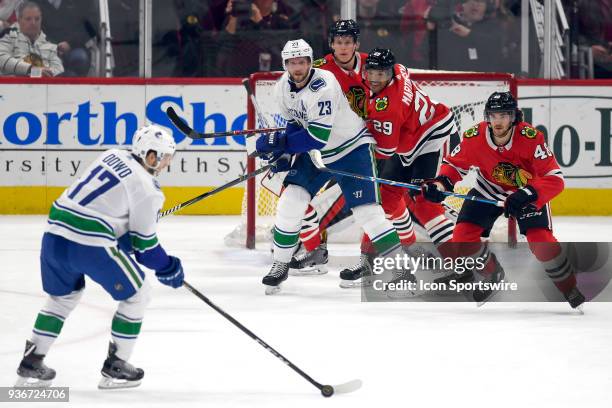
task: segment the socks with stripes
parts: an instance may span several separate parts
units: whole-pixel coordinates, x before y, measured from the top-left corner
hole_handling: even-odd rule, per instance
[[[131,355],[137,338],[140,332],[146,307],[150,300],[150,286],[146,279],[136,294],[129,298],[120,302],[111,323],[111,337],[117,348],[116,356],[127,362]]]
[[[568,260],[566,247],[558,243],[554,237],[551,231],[545,228],[532,228],[527,231],[527,239],[529,242],[530,249],[535,256],[543,265],[548,276],[559,290],[565,294],[576,286],[576,279],[574,266]]]
[[[83,291],[81,290],[65,296],[49,296],[46,301],[44,306],[40,311],[35,322],[32,333],[31,340],[36,346],[36,353],[46,355],[57,337],[58,337],[62,329],[65,320],[76,306],[81,298]]]
[[[273,234],[274,254],[274,260],[287,263],[290,261],[298,241],[303,217],[311,198],[309,193],[303,188],[299,186],[291,184],[283,192],[278,203]]]

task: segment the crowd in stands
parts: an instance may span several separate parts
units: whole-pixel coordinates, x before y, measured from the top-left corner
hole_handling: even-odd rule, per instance
[[[281,70],[280,49],[288,38],[303,38],[311,44],[317,57],[329,52],[326,36],[327,27],[340,17],[340,0],[153,0],[153,77],[240,77],[255,71]],[[399,62],[413,68],[470,71],[507,72],[536,78],[540,74],[541,46],[532,22],[530,29],[530,72],[521,72],[521,0],[357,0],[357,21],[361,28],[360,49],[366,52],[377,46],[392,48]],[[97,76],[95,55],[100,52],[99,0],[0,0],[0,75]],[[570,30],[577,30],[579,44],[591,53],[594,64],[593,73],[596,78],[612,78],[612,0],[562,0],[564,11],[571,23]],[[108,0],[114,69],[113,76],[139,76],[139,0]]]

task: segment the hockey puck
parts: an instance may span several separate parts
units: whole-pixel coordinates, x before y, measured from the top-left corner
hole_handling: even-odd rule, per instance
[[[324,385],[321,389],[321,394],[325,397],[331,397],[334,393],[334,388],[330,385]]]

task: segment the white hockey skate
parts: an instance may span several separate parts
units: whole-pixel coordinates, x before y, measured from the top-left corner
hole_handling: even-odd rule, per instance
[[[301,245],[301,250],[296,253],[289,264],[289,275],[294,276],[313,276],[326,274],[328,271],[327,267],[328,259],[328,253],[326,243],[322,243],[312,251],[308,251]]]
[[[114,389],[133,388],[139,386],[144,376],[144,371],[117,357],[116,355],[117,347],[113,342],[110,341],[107,359],[105,360],[101,371],[102,377],[98,385],[98,389]]]
[[[262,282],[265,286],[265,295],[272,295],[280,292],[281,288],[280,284],[288,278],[289,265],[290,264],[278,261],[274,261],[270,271],[262,280]]]

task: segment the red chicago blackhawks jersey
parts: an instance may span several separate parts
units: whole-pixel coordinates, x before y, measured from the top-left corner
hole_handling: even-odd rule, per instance
[[[377,94],[369,95],[367,112],[368,126],[377,143],[376,148],[377,158],[387,159],[395,153],[399,155],[404,165],[409,166],[419,155],[439,151],[449,138],[450,134],[457,131],[450,109],[445,105],[432,100],[417,84],[410,79],[408,69],[400,64],[396,64],[393,69],[394,76],[388,86]]]
[[[366,105],[367,89],[364,84],[363,75],[364,64],[368,54],[364,53],[356,53],[356,64],[353,70],[348,71],[340,67],[336,62],[332,54],[328,54],[323,58],[314,61],[312,66],[332,72],[340,84],[341,88],[348,100],[351,109],[361,117],[366,118]]]
[[[498,146],[493,142],[487,122],[483,121],[464,132],[462,141],[450,154],[446,156],[441,167],[440,174],[449,177],[454,184],[467,174],[471,167],[476,168],[477,177],[475,189],[486,198],[503,201],[506,197],[520,188],[530,185],[537,191],[538,198],[535,204],[539,209],[562,191],[564,187],[563,175],[555,158],[548,146],[542,133],[526,122],[521,122],[515,126],[511,140],[504,146]]]

